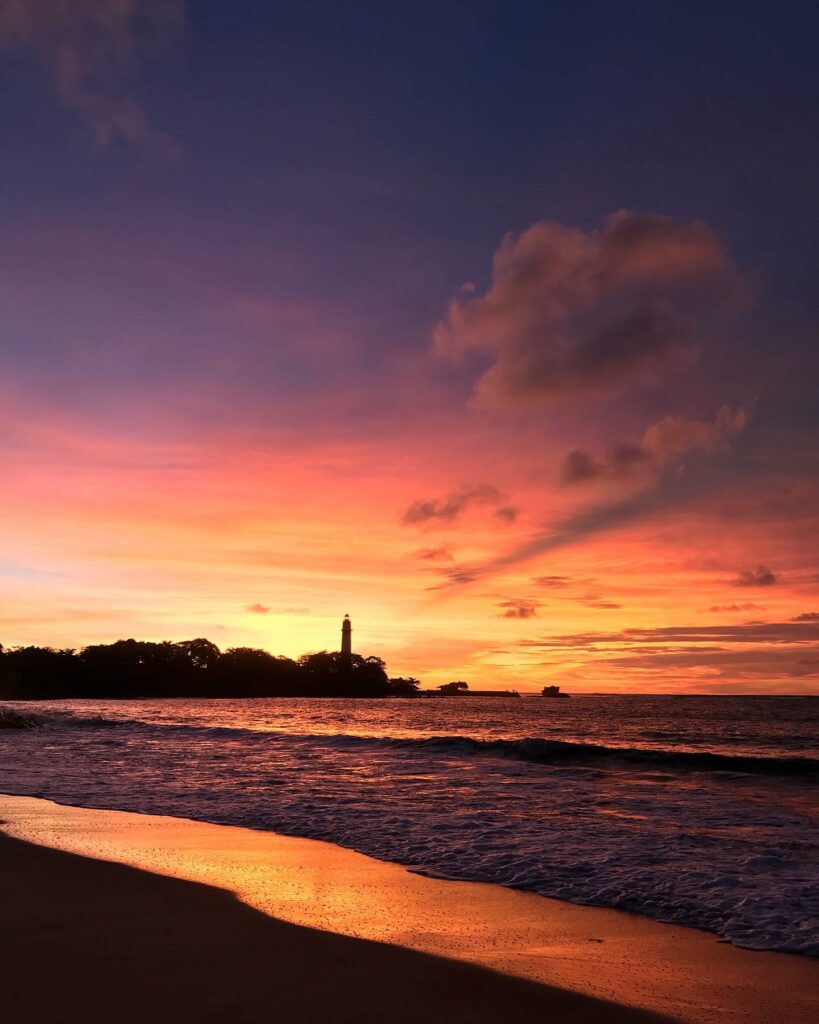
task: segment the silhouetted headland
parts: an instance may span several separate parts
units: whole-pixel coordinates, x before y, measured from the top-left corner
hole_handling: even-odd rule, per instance
[[[417,697],[420,681],[414,678],[388,677],[383,659],[353,653],[350,615],[344,616],[340,651],[308,653],[295,660],[260,649],[244,647],[230,648],[223,652],[209,640],[201,638],[178,642],[150,642],[127,639],[108,644],[92,645],[79,650],[30,646],[5,650],[0,643],[0,699],[104,699],[169,698],[342,697]]]
[[[312,697],[415,697],[420,681],[412,678],[389,678],[382,659],[349,653],[323,651],[304,655],[296,660],[249,647],[231,648],[223,652],[207,639],[156,643],[130,639],[74,650],[32,646],[0,651],[0,699],[90,699],[187,697],[195,698]]]
[[[0,643],[0,700],[77,699],[338,697],[438,697],[457,696],[520,697],[516,690],[471,690],[464,680],[445,683],[432,690],[420,690],[420,681],[413,677],[389,677],[383,659],[353,652],[351,618],[346,614],[342,622],[340,650],[308,653],[295,660],[257,648],[237,647],[223,651],[205,638],[176,642],[153,642],[130,639],[76,649],[30,646],[5,649]],[[9,720],[0,725],[25,727]]]

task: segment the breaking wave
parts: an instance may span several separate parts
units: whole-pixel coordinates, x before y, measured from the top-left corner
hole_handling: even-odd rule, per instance
[[[461,756],[503,757],[528,762],[552,765],[583,765],[614,768],[643,767],[670,771],[727,772],[783,776],[819,776],[819,758],[739,755],[709,751],[618,746],[566,741],[539,737],[486,739],[457,734],[426,737],[392,737],[339,733],[297,733],[226,726],[208,726],[131,722],[127,725],[172,731],[178,738],[186,735],[216,740],[233,738],[262,743],[272,740],[295,743],[326,744],[337,749],[370,747],[414,750]],[[40,721],[83,728],[112,728],[124,723],[99,716],[86,717],[75,715],[51,714]]]

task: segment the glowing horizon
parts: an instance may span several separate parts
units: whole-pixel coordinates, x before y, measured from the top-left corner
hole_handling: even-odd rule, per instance
[[[391,674],[418,676],[426,687],[461,678],[472,686],[537,690],[548,681],[571,691],[819,694],[819,483],[811,279],[804,269],[816,248],[796,163],[788,195],[725,193],[755,143],[753,96],[736,154],[722,150],[717,128],[680,122],[681,137],[659,135],[650,103],[617,71],[604,92],[568,90],[564,122],[543,128],[540,113],[556,86],[547,67],[499,113],[477,71],[461,81],[440,53],[429,57],[453,108],[405,92],[387,74],[383,98],[357,75],[416,63],[427,30],[362,56],[350,37],[343,71],[323,60],[302,70],[298,56],[335,45],[298,22],[292,59],[262,10],[231,19],[171,0],[154,39],[142,34],[153,7],[134,0],[103,23],[84,4],[38,18],[0,3],[0,59],[7,61],[18,153],[3,173],[8,201],[3,256],[4,356],[0,381],[0,643],[77,647],[124,638],[173,641],[205,636],[222,648],[247,645],[290,656],[337,646],[341,616],[351,613],[356,650],[384,658]],[[494,130],[520,163],[518,178],[495,165]],[[756,182],[776,181],[780,166],[760,157]],[[68,51],[88,78],[64,79]],[[471,97],[479,126],[453,115]],[[235,45],[211,64],[216,39]]]

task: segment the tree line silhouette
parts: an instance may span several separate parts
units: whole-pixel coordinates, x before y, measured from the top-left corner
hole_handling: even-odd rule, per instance
[[[304,697],[416,697],[419,681],[413,678],[388,678],[383,659],[323,651],[304,655],[296,660],[248,647],[230,648],[223,652],[210,641],[200,638],[181,642],[150,642],[127,639],[77,650],[30,646],[5,649],[0,644],[0,699],[119,699],[195,697],[204,698]]]

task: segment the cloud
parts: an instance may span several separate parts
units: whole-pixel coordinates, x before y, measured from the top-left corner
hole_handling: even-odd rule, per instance
[[[570,584],[570,577],[550,575],[537,577],[533,580],[534,584],[542,587],[553,588],[564,588]]]
[[[815,643],[819,638],[819,623],[812,620],[808,622],[764,623],[748,623],[736,625],[720,625],[638,628],[629,628],[614,632],[590,632],[549,637],[522,641],[521,646],[540,648],[585,648],[618,644],[720,644],[794,644]]]
[[[439,590],[450,586],[471,584],[479,578],[472,569],[461,567],[454,567],[450,569],[441,569],[439,571],[444,578],[444,582],[425,589],[429,590]]]
[[[577,511],[555,522],[509,552],[483,565],[473,566],[470,573],[474,577],[492,574],[541,554],[566,547],[612,529],[639,521],[664,509],[675,506],[680,495],[679,481],[671,481],[665,489],[638,493],[619,501],[597,504]]]
[[[612,530],[637,523],[647,518],[678,510],[693,499],[708,493],[725,479],[703,466],[692,466],[689,473],[669,472],[663,463],[689,445],[711,454],[725,450],[728,439],[744,428],[749,415],[746,409],[732,410],[724,405],[712,423],[679,420],[669,417],[649,427],[644,434],[645,447],[651,454],[655,471],[639,481],[640,486],[616,500],[601,501],[579,508],[536,532],[527,540],[508,552],[481,565],[472,565],[471,576],[487,576],[545,553],[560,549]]]
[[[736,579],[732,581],[732,586],[743,587],[766,587],[775,585],[778,581],[777,576],[766,566],[761,564],[755,569],[750,569],[742,571]]]
[[[555,595],[561,599],[576,602],[588,607],[599,609],[616,609],[623,607],[618,603],[602,597],[592,592],[586,592],[579,595],[575,593],[566,592],[571,585],[586,585],[593,584],[595,580],[585,579],[573,579],[563,576],[540,576],[531,581],[536,585],[546,588],[560,590],[565,592]]]
[[[613,679],[620,670],[632,675],[636,671],[661,679],[671,670],[689,674],[689,678],[700,688],[711,680],[763,680],[767,687],[777,678],[794,679],[819,675],[819,621],[780,623],[750,623],[722,626],[692,626],[624,629],[616,632],[591,632],[521,641],[518,646],[541,652],[554,664],[564,657],[564,651],[572,661],[581,653],[590,656],[590,663]]]
[[[177,157],[180,148],[171,138],[151,128],[143,111],[128,90],[128,82],[139,69],[146,55],[153,51],[180,27],[184,19],[184,0],[0,0],[0,50],[32,52],[54,78],[58,98],[63,106],[83,119],[90,127],[99,146],[107,147],[120,142],[163,157]]]
[[[648,650],[637,654],[597,659],[595,664],[601,669],[626,669],[630,674],[636,671],[664,675],[671,669],[683,673],[706,672],[708,679],[728,680],[738,683],[744,680],[762,679],[764,687],[762,693],[770,689],[771,681],[778,678],[801,679],[819,676],[819,658],[803,659],[792,648],[750,648],[734,650],[713,650],[702,648],[692,651],[660,651]]]
[[[310,608],[301,606],[292,606],[278,609],[274,614],[289,615],[304,615],[310,613]],[[262,615],[266,615],[273,611],[272,607],[259,603],[253,603],[245,607],[245,611],[253,614]]]
[[[512,619],[527,619],[536,617],[538,608],[540,607],[539,603],[526,600],[513,599],[504,601],[498,603],[498,607],[502,610],[500,617]]]
[[[503,506],[495,510],[493,514],[496,518],[506,522],[514,522],[518,518],[519,510],[512,506]]]
[[[615,391],[662,375],[695,349],[703,316],[742,295],[741,281],[714,232],[705,223],[678,224],[667,217],[622,211],[606,217],[601,230],[588,232],[543,220],[517,235],[507,234],[494,256],[491,283],[484,295],[477,295],[473,285],[466,286],[455,296],[434,331],[435,350],[454,359],[475,351],[489,355],[493,363],[476,384],[476,398],[483,404],[501,406],[532,404],[560,394]]]
[[[737,612],[756,611],[763,610],[762,606],[749,602],[739,604],[735,603],[709,606],[708,612]]]
[[[496,488],[488,484],[480,484],[470,487],[465,487],[442,498],[416,501],[403,513],[402,522],[406,525],[417,525],[434,521],[451,522],[457,519],[467,508],[477,505],[497,505],[502,499],[502,495]]]
[[[613,528],[639,521],[665,508],[675,506],[673,484],[671,489],[660,492],[641,493],[616,502],[600,504],[573,513],[535,534],[528,540],[506,553],[481,565],[472,565],[468,573],[464,573],[462,579],[453,573],[449,581],[451,585],[473,582],[480,577],[491,575],[539,555],[566,547]]]
[[[601,598],[597,595],[593,594],[586,594],[577,599],[582,604],[587,607],[602,610],[615,609],[619,609],[622,605],[609,600]]]
[[[809,622],[819,622],[819,613],[815,612],[804,612],[790,620],[796,623]]]
[[[749,406],[741,406],[735,410],[724,404],[717,412],[713,421],[689,420],[668,416],[646,429],[641,445],[657,462],[662,463],[692,450],[710,454],[728,450],[730,440],[742,432],[750,421],[751,410]]]
[[[738,435],[747,425],[750,419],[750,409],[744,406],[734,410],[725,404],[718,411],[713,421],[689,420],[668,416],[648,427],[640,441],[621,441],[611,447],[604,458],[596,458],[584,449],[575,449],[567,454],[561,468],[561,482],[567,486],[602,480],[614,481],[634,478],[654,472],[692,450],[707,454],[728,450],[730,439]]]
[[[433,547],[422,548],[415,551],[412,556],[417,559],[427,561],[450,561],[454,560],[454,556],[450,548],[443,546]]]
[[[632,476],[635,472],[651,462],[651,454],[639,445],[621,443],[610,448],[605,460],[598,460],[585,449],[575,448],[566,455],[561,466],[561,483],[568,485],[583,483],[603,478],[616,479]]]

